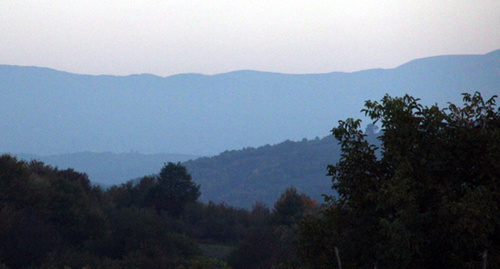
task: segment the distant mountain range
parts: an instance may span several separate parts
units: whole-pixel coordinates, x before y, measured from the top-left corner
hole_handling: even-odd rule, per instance
[[[401,96],[407,93],[422,100],[427,105],[437,103],[444,107],[448,101],[461,105],[461,93],[479,91],[487,98],[500,93],[500,49],[484,55],[460,55],[432,57],[412,61],[393,69],[376,69],[350,73],[306,74],[296,75],[247,71],[240,71],[210,76],[195,74],[185,74],[162,78],[154,75],[108,76],[77,75],[45,68],[0,65],[0,153],[11,153],[23,159],[38,159],[62,169],[70,167],[88,174],[92,181],[108,186],[159,172],[165,162],[183,162],[201,188],[203,201],[224,202],[232,206],[249,207],[258,201],[271,205],[287,187],[293,186],[316,199],[321,199],[321,194],[330,191],[331,182],[326,176],[326,165],[335,163],[339,157],[339,148],[331,135],[324,138],[339,120],[351,117],[365,119],[360,112],[365,100],[379,100],[386,94]],[[184,154],[168,154],[160,152],[175,152]]]
[[[500,93],[500,49],[484,55],[458,55],[433,57],[415,60],[393,69],[376,69],[350,73],[306,74],[297,75],[259,72],[255,71],[239,71],[209,76],[197,74],[187,74],[164,77],[151,75],[109,76],[78,75],[45,68],[0,65],[0,152],[25,153],[44,155],[79,152],[106,152],[179,153],[203,156],[214,155],[224,151],[279,143],[288,139],[295,141],[325,136],[338,120],[350,117],[363,118],[359,112],[365,100],[378,100],[385,94],[401,96],[407,93],[420,98],[426,104],[451,102],[461,103],[460,93],[480,91],[487,97]]]

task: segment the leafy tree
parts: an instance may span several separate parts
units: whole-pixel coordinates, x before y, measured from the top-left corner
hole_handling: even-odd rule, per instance
[[[207,203],[209,204],[193,203],[186,207],[186,209],[183,214],[183,220],[191,225],[192,225],[196,237],[202,240],[209,242],[213,241],[226,244],[233,244],[243,237],[248,228],[247,227],[251,219],[252,219],[248,211],[241,209],[234,208],[224,204],[216,204],[212,202]]]
[[[65,249],[82,247],[90,240],[102,236],[106,231],[106,220],[104,213],[96,202],[99,190],[92,187],[86,175],[76,172],[72,169],[60,170],[36,161],[26,163],[8,155],[1,155],[0,163],[0,260],[15,268],[39,265],[47,256],[51,252],[57,252]]]
[[[297,256],[296,247],[296,242],[298,230],[296,223],[304,216],[313,212],[317,207],[317,202],[304,194],[299,194],[294,187],[290,187],[285,191],[275,203],[272,214],[269,213],[269,209],[260,203],[255,204],[251,214],[253,221],[252,227],[243,239],[238,244],[236,249],[229,255],[228,260],[229,264],[234,268],[297,268],[302,264]]]
[[[276,245],[272,251],[274,257],[276,257],[277,263],[284,268],[294,268],[300,264],[297,253],[296,244],[298,229],[297,223],[307,214],[311,214],[317,207],[317,202],[303,193],[300,195],[294,187],[291,187],[286,190],[274,204],[273,213],[273,229],[274,233],[278,239]]]
[[[150,193],[146,200],[153,204],[154,208],[159,212],[163,210],[174,216],[179,216],[183,211],[186,204],[196,201],[200,195],[200,186],[195,184],[192,180],[191,176],[187,171],[186,167],[179,163],[175,164],[170,162],[164,165],[157,177],[157,182],[156,186],[150,188]]]
[[[163,268],[173,267],[175,265],[179,265],[182,260],[200,254],[197,244],[191,239],[173,232],[170,228],[170,220],[167,216],[157,215],[154,209],[146,208],[140,208],[134,206],[113,210],[109,215],[111,232],[92,248],[100,254],[113,259],[123,258],[124,262],[130,267],[149,268],[148,264],[157,264],[156,267]]]
[[[270,226],[265,226],[263,227],[257,227],[251,230],[244,240],[239,243],[235,251],[231,252],[228,258],[228,262],[230,266],[236,269],[242,268],[246,269],[259,268],[273,268],[273,265],[277,265],[277,261],[273,254],[273,250],[278,247],[278,241],[277,234],[275,234]]]
[[[326,268],[336,264],[335,248],[339,250],[343,266],[347,268],[371,268],[375,266],[391,268],[455,268],[487,266],[500,267],[500,226],[498,182],[500,175],[500,109],[496,109],[495,96],[485,101],[477,91],[474,95],[464,94],[462,109],[453,104],[442,110],[436,105],[427,108],[419,104],[419,100],[407,95],[401,98],[386,96],[379,102],[367,101],[362,111],[374,121],[382,124],[380,149],[366,141],[365,136],[359,129],[361,121],[350,119],[339,122],[339,126],[331,131],[340,142],[342,153],[340,161],[335,165],[329,166],[329,174],[333,180],[333,187],[338,193],[338,197],[328,196],[329,204],[320,216],[309,218],[301,223],[300,243],[302,255],[318,268]]]
[[[290,254],[295,255],[295,249],[289,248],[296,236],[296,226],[292,223],[301,217],[314,202],[304,195],[299,195],[295,189],[289,189],[276,204],[273,213],[263,203],[257,203],[251,211],[222,204],[196,202],[199,195],[199,186],[195,185],[184,167],[179,164],[166,164],[158,176],[149,176],[105,190],[91,185],[86,175],[70,169],[60,170],[37,161],[28,163],[7,155],[1,155],[0,163],[0,268],[177,268],[182,265],[188,268],[229,268],[223,259],[239,268],[267,268],[294,265]]]
[[[283,225],[290,226],[298,221],[309,211],[315,208],[318,203],[304,194],[298,194],[296,188],[290,187],[281,195],[274,205],[273,214],[275,224],[279,225]]]
[[[5,263],[14,268],[21,268],[38,264],[44,260],[49,251],[57,249],[61,246],[61,236],[57,230],[52,225],[36,215],[34,211],[29,209],[21,210],[17,210],[7,207],[0,210],[0,260]]]

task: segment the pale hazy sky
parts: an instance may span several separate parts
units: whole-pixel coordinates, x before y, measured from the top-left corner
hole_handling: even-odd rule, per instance
[[[416,58],[446,54],[483,54],[500,48],[500,0],[423,0],[407,1],[403,0],[369,1],[345,0],[341,1],[243,0],[123,1],[96,0],[74,1],[46,0],[0,0],[0,64],[43,66],[76,73],[124,75],[142,73],[149,73],[165,76],[181,73],[195,73],[212,74],[244,69],[290,73],[320,73],[336,71],[354,71],[371,68],[392,68]]]

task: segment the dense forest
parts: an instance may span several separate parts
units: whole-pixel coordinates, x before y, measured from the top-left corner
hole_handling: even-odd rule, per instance
[[[332,130],[342,152],[339,160],[322,169],[331,178],[324,203],[311,198],[291,186],[270,207],[256,201],[250,210],[234,207],[224,203],[200,202],[200,187],[193,180],[188,167],[180,163],[166,163],[157,175],[148,176],[106,189],[91,184],[86,174],[69,169],[61,170],[38,161],[25,162],[7,154],[0,157],[0,268],[498,268],[500,264],[500,195],[498,188],[500,169],[500,111],[494,97],[485,100],[479,93],[463,95],[463,107],[452,104],[442,110],[439,106],[424,107],[412,96],[394,97],[386,96],[379,101],[367,101],[363,112],[382,128],[377,143],[371,140],[374,124],[363,133],[359,120],[347,119]]]
[[[287,188],[293,186],[298,190],[317,200],[323,200],[322,194],[333,194],[326,178],[328,164],[335,163],[339,160],[341,152],[335,137],[330,135],[320,138],[308,139],[304,138],[298,141],[287,140],[277,144],[226,151],[212,157],[201,157],[167,154],[142,154],[134,152],[116,154],[110,153],[95,153],[87,152],[46,156],[41,156],[22,154],[16,154],[17,159],[32,160],[39,160],[47,164],[64,169],[69,168],[79,171],[85,171],[92,183],[101,185],[105,188],[121,184],[133,179],[138,181],[145,175],[157,174],[165,162],[181,162],[188,170],[194,182],[200,185],[201,194],[199,200],[203,202],[225,203],[232,206],[250,209],[258,201],[272,208],[274,203]],[[370,124],[366,131],[367,139],[376,143],[376,134]]]
[[[238,207],[250,208],[257,200],[270,207],[285,189],[292,186],[318,200],[322,199],[321,195],[328,191],[329,184],[326,178],[328,164],[336,162],[340,156],[340,148],[333,137],[329,136],[322,139],[317,138],[312,140],[303,139],[302,141],[286,141],[272,146],[268,145],[256,148],[247,148],[240,150],[227,151],[212,157],[206,157],[188,161],[183,163],[188,168],[196,182],[202,185],[203,195],[202,200],[210,200],[218,203],[222,202]]]
[[[224,204],[204,203],[197,201],[200,194],[199,187],[192,180],[186,168],[179,163],[167,163],[157,176],[145,176],[139,182],[133,181],[105,190],[98,186],[92,186],[86,175],[70,169],[60,170],[37,161],[25,162],[4,154],[0,159],[0,263],[0,268],[229,268],[249,268],[253,265],[268,268],[284,262],[295,262],[295,250],[291,243],[295,240],[297,229],[296,223],[301,217],[317,208],[317,202],[290,187],[275,204],[272,210],[262,204],[256,203],[251,210],[239,209]]]
[[[191,173],[194,181],[200,184],[203,194],[200,199],[205,202],[212,201],[219,203],[223,202],[236,207],[250,208],[257,200],[272,208],[274,203],[287,188],[292,186],[314,199],[322,201],[322,194],[334,194],[326,177],[328,164],[336,163],[339,159],[341,154],[340,146],[333,135],[321,138],[317,138],[309,140],[304,138],[300,141],[292,141],[288,140],[274,145],[267,145],[255,148],[250,147],[239,150],[226,151],[213,157],[205,157],[187,161],[183,163]],[[377,145],[377,127],[370,124],[366,129],[367,140]]]

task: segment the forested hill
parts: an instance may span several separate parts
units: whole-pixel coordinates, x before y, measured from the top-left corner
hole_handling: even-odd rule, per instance
[[[462,55],[440,56],[414,60],[393,69],[375,69],[349,73],[337,72],[322,74],[285,74],[251,71],[241,71],[212,75],[188,74],[165,77],[150,75],[110,76],[96,76],[72,74],[45,68],[0,65],[0,89],[2,101],[0,105],[0,152],[16,154],[24,152],[41,155],[48,155],[89,151],[94,152],[105,152],[178,153],[202,156],[212,156],[224,151],[279,143],[287,139],[294,141],[325,135],[339,120],[351,117],[357,118],[365,100],[377,100],[387,93],[393,96],[408,94],[421,99],[424,105],[439,104],[444,107],[447,102],[459,103],[463,92],[479,91],[486,96],[497,94],[500,83],[500,50],[483,55]]]
[[[312,140],[303,139],[302,141],[294,142],[289,140],[272,146],[268,145],[256,148],[247,148],[240,150],[227,151],[213,157],[206,157],[188,161],[184,163],[196,183],[201,184],[201,201],[213,201],[219,203],[223,202],[232,206],[249,208],[257,202],[262,202],[271,207],[272,205],[287,188],[292,186],[322,203],[323,199],[322,194],[331,194],[331,180],[327,175],[327,164],[334,164],[340,159],[340,147],[337,140],[332,136],[328,136],[322,139],[317,138]],[[370,133],[369,141],[375,142],[376,134]]]
[[[270,207],[288,187],[292,186],[304,193],[321,202],[323,193],[329,193],[331,184],[330,179],[326,176],[328,164],[335,164],[340,156],[340,148],[334,137],[330,135],[321,139],[317,138],[310,140],[292,141],[288,140],[274,145],[267,145],[255,148],[248,147],[240,150],[226,151],[216,156],[198,158],[190,155],[168,154],[142,154],[135,152],[117,154],[111,153],[97,153],[87,152],[46,156],[20,154],[16,156],[27,161],[34,159],[61,169],[73,168],[77,171],[88,174],[89,178],[93,183],[108,187],[121,184],[131,180],[158,173],[163,164],[169,162],[182,162],[188,169],[195,183],[201,185],[201,200],[206,202],[211,201],[237,207],[251,208],[256,202],[261,202]],[[376,135],[368,131],[370,141],[374,142]]]
[[[287,187],[292,186],[316,199],[321,199],[321,194],[329,191],[331,183],[326,176],[328,164],[336,162],[339,157],[340,151],[333,137],[329,136],[322,139],[306,140],[295,142],[289,140],[272,146],[268,145],[256,148],[247,148],[240,150],[227,151],[213,157],[207,157],[185,162],[184,164],[192,175],[194,181],[201,185],[201,200],[212,200],[217,203],[222,202],[232,206],[249,208],[258,201],[271,205]]]

